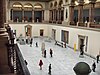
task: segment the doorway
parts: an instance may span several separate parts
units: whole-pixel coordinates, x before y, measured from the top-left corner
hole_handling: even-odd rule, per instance
[[[40,29],[40,36],[43,36],[44,30],[42,29]]]
[[[34,21],[38,23],[38,22],[42,22],[42,11],[34,11]]]
[[[25,36],[27,36],[31,37],[32,35],[32,26],[28,25],[26,25],[25,28]]]
[[[56,37],[56,30],[54,29],[52,29],[52,39],[54,39],[55,41]]]
[[[85,36],[79,35],[78,36],[79,41],[78,46],[79,51],[80,50],[80,46],[83,45],[85,46]],[[83,46],[83,52],[85,48]]]

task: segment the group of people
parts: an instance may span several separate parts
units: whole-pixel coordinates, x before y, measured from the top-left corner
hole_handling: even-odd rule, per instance
[[[41,59],[39,62],[40,70],[42,70],[43,61]],[[51,64],[49,64],[49,67],[48,72],[49,70],[48,74],[51,75],[51,71],[52,67],[51,69]]]
[[[83,56],[84,52],[83,48],[84,46],[85,45],[80,45],[80,55]],[[92,68],[93,72],[95,72],[96,66],[95,60],[94,62],[93,60]],[[99,63],[99,59],[100,55],[99,53],[96,57],[96,62]]]
[[[41,46],[42,54],[43,57],[46,58],[46,55],[47,53],[45,49],[45,43],[43,42]],[[40,70],[42,70],[43,62],[42,58],[41,60],[40,58],[39,64]],[[50,52],[50,57],[53,57],[53,51],[50,47],[49,54]],[[48,71],[49,71],[48,74],[51,75],[51,64],[49,64]],[[36,47],[38,47],[38,42],[34,43],[36,44]]]
[[[41,59],[39,62],[40,70],[42,70],[43,61]],[[51,64],[49,64],[49,70],[48,74],[51,75]],[[50,56],[52,57],[53,52],[51,48],[50,49]],[[44,58],[46,58],[46,50],[44,50]]]

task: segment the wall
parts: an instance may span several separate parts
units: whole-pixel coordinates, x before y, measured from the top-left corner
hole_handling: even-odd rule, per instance
[[[47,36],[52,37],[52,29],[55,29],[56,31],[56,40],[61,42],[61,30],[69,31],[69,44],[68,45],[72,47],[74,47],[75,42],[76,43],[76,47],[78,50],[78,35],[87,36],[88,36],[87,51],[86,53],[90,55],[95,56],[99,53],[100,49],[100,31],[96,31],[83,29],[77,28],[67,27],[52,25],[44,24],[28,24],[31,25],[32,27],[32,36],[39,36],[40,35],[39,31],[41,30],[39,29],[44,29],[44,36]],[[20,34],[24,34],[22,35],[25,36],[25,27],[23,26],[29,25],[27,24],[11,24],[9,25],[13,28],[11,29],[16,29],[17,35],[18,37]],[[85,41],[84,45],[86,43]]]

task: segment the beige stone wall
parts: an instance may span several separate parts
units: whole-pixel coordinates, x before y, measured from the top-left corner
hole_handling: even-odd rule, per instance
[[[95,57],[99,52],[100,50],[100,43],[99,45],[100,41],[100,31],[89,30],[85,29],[76,28],[68,27],[59,26],[47,24],[28,24],[31,25],[32,27],[32,34],[33,38],[35,36],[40,36],[40,29],[43,29],[44,31],[44,36],[47,36],[52,37],[52,29],[55,29],[56,31],[56,40],[62,42],[61,39],[61,30],[69,31],[69,44],[68,45],[72,47],[74,47],[75,42],[76,44],[76,48],[78,49],[79,42],[78,44],[79,40],[78,42],[78,35],[81,35],[87,37],[85,36],[88,36],[88,40],[87,51],[86,53]],[[25,38],[25,27],[27,24],[10,24],[10,25],[14,31],[15,29],[17,33],[17,37],[19,37],[20,33],[21,35],[22,33]],[[85,39],[84,45],[85,44],[86,46],[86,37]]]

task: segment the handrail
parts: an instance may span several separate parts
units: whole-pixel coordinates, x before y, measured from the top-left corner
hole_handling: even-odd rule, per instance
[[[8,53],[8,61],[10,62],[8,62],[10,66],[10,68],[13,74],[14,73],[17,75],[30,75],[29,71],[26,64],[25,65],[25,61],[23,57],[17,44],[14,44],[14,38],[15,40],[13,32],[10,27],[9,24],[6,28],[9,36],[9,40],[8,38],[9,41],[7,45]],[[13,61],[12,62],[12,60],[13,60]]]
[[[23,75],[30,75],[29,71],[26,64],[25,63],[24,59],[21,53],[17,44],[15,44],[15,49],[17,57],[19,60],[23,73]],[[17,63],[16,62],[16,64],[17,64]]]

